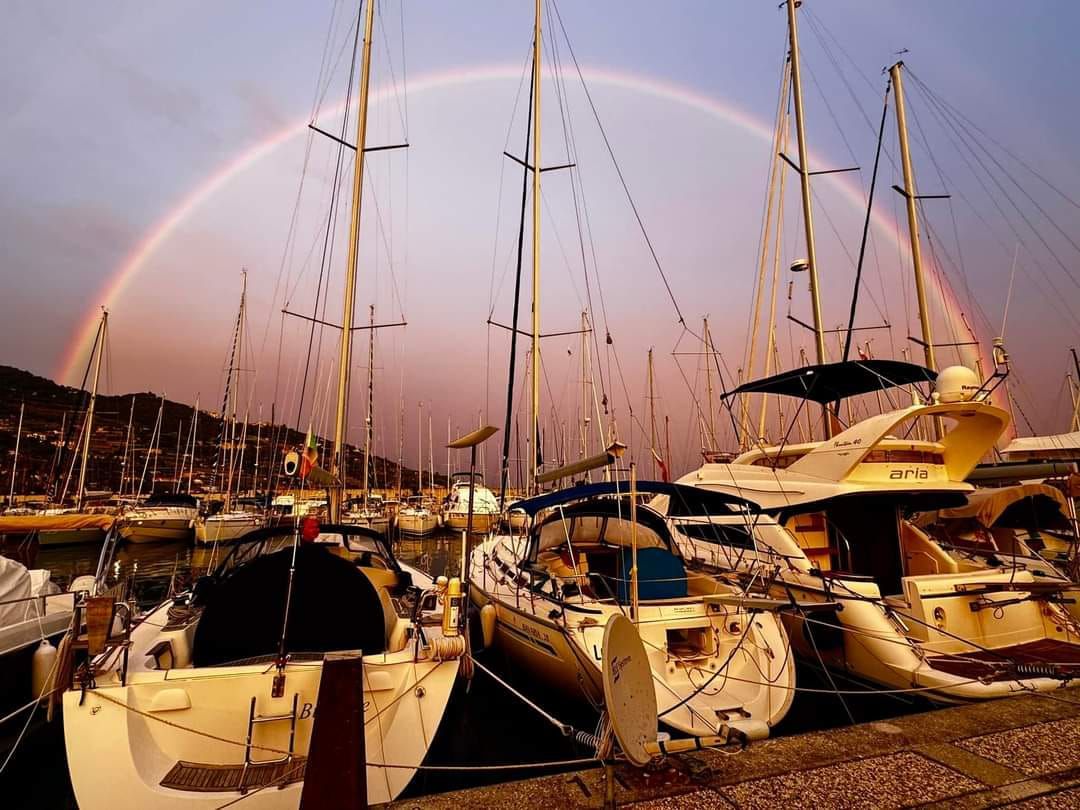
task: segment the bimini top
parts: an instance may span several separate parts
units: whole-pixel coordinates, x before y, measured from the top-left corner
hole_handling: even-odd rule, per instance
[[[751,501],[728,493],[712,491],[689,485],[654,481],[637,481],[636,493],[651,495],[666,495],[681,502],[694,505],[699,510],[691,514],[710,514],[728,511],[727,507],[734,505],[752,512],[760,511],[758,506]],[[594,497],[615,495],[630,496],[630,484],[624,481],[611,481],[580,485],[557,490],[512,503],[511,508],[523,510],[530,517],[545,509]]]
[[[767,393],[791,396],[824,404],[863,394],[911,384],[935,383],[937,373],[920,365],[900,361],[881,359],[868,359],[802,367],[769,377],[746,383],[723,395],[724,399],[742,393]]]

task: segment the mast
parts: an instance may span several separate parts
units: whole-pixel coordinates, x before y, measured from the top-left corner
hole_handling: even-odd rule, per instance
[[[121,465],[121,473],[119,489],[119,495],[123,497],[124,491],[124,486],[131,446],[133,425],[133,415],[136,397],[132,394],[131,404],[123,454]],[[134,464],[133,455],[132,456],[132,465]]]
[[[800,4],[799,0],[786,0],[789,30],[791,86],[793,94],[795,113],[798,155],[807,259],[815,338],[816,359],[818,364],[826,363],[826,352],[820,300],[812,208],[808,154],[805,132],[797,24],[797,9]],[[826,435],[831,434],[831,425],[826,415],[825,426]]]
[[[707,425],[708,431],[708,450],[713,451],[717,449],[713,386],[711,372],[712,363],[711,340],[707,316],[703,320],[703,350],[705,361],[706,388],[708,415]]]
[[[657,430],[655,408],[654,381],[653,368],[653,349],[649,348],[647,356],[647,379],[650,423],[650,450],[652,457],[651,467],[653,480],[656,480],[657,454],[656,446],[657,440]]]
[[[533,268],[532,277],[532,326],[531,363],[531,428],[530,489],[535,488],[537,469],[539,432],[540,374],[540,299],[540,222],[541,200],[540,195],[541,155],[540,144],[541,94],[540,89],[542,23],[541,18],[542,0],[535,0],[534,31],[534,51],[532,85],[532,119],[532,214],[533,218],[532,249]]]
[[[433,444],[433,423],[431,414],[429,412],[429,480],[431,497],[434,498],[435,494],[435,490]],[[419,483],[422,495],[422,479]]]
[[[365,152],[373,24],[375,0],[367,0],[365,18],[356,141],[349,238],[341,338],[339,350],[337,406],[334,430],[334,446],[330,473],[338,478],[338,486],[344,488],[343,473],[352,346],[352,330],[354,313]],[[330,522],[340,521],[342,489],[337,489],[337,493],[330,498]]]
[[[581,382],[581,435],[580,460],[589,456],[589,436],[591,423],[590,410],[590,393],[592,386],[590,376],[591,366],[588,341],[589,329],[588,313],[584,310],[581,315],[581,367],[582,371]],[[591,482],[591,472],[586,474],[586,480]]]
[[[11,491],[8,497],[8,508],[14,507],[15,503],[15,472],[18,468],[18,442],[23,436],[23,414],[26,409],[26,402],[24,401],[18,405],[18,428],[15,429],[15,458],[11,463]]]
[[[193,488],[193,475],[197,442],[198,417],[200,406],[200,395],[197,394],[192,424],[191,461],[188,472],[188,494],[191,495]]]
[[[178,422],[178,427],[176,441],[176,448],[174,458],[174,492],[178,491],[179,482],[181,470],[181,445],[183,422],[182,417]]]
[[[418,403],[418,457],[418,484],[417,489],[418,495],[423,495],[423,461],[422,420],[422,401]]]
[[[923,347],[926,366],[933,371],[937,370],[936,360],[924,280],[916,203],[917,195],[914,173],[910,156],[902,75],[903,62],[899,61],[890,68],[890,75],[895,92],[895,102],[899,144],[901,155],[904,184],[903,194],[906,205],[909,230],[910,249],[912,258]]]
[[[108,312],[103,310],[99,331],[92,389],[87,411],[83,440],[82,457],[80,463],[79,481],[76,499],[76,510],[82,510],[85,499],[85,483],[93,419],[99,383],[104,346],[107,335],[107,324]]]
[[[363,476],[364,507],[366,510],[368,504],[370,488],[371,450],[373,427],[373,355],[374,325],[374,305],[369,305],[369,336],[368,359],[368,395],[365,440],[365,462]]]
[[[258,411],[257,436],[256,440],[255,455],[252,482],[252,494],[258,498],[258,489],[259,467],[261,443],[262,411],[262,404],[260,403]]]

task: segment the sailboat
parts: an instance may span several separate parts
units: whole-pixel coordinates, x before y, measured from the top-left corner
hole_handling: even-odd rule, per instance
[[[764,738],[787,711],[793,697],[795,672],[785,631],[775,614],[749,611],[741,591],[713,576],[687,571],[666,521],[658,512],[638,504],[639,494],[700,498],[693,488],[658,482],[637,482],[631,465],[631,484],[610,480],[537,494],[509,505],[528,516],[524,530],[492,536],[478,543],[468,558],[470,597],[480,611],[485,643],[501,649],[519,670],[570,698],[595,706],[602,700],[600,648],[605,622],[617,613],[630,615],[648,648],[661,722],[677,732],[700,736],[726,733],[745,740]],[[541,3],[535,3],[532,96],[529,110],[532,153],[533,277],[530,432],[534,443],[539,436],[539,355],[540,143]],[[535,444],[531,442],[529,487],[607,468],[623,453],[617,442],[602,454],[541,474]],[[716,510],[742,509],[743,498],[722,496],[709,501]],[[504,436],[503,487],[505,493],[508,439]]]
[[[422,431],[422,402],[418,409],[418,495],[407,499],[405,506],[398,511],[396,521],[397,530],[403,535],[417,537],[427,536],[435,531],[439,523],[439,517],[436,511],[434,497],[423,494],[423,475],[424,469]]]
[[[243,346],[246,309],[246,296],[247,274],[246,269],[242,274],[242,289],[227,377],[221,436],[220,468],[225,469],[225,443],[228,436],[228,474],[224,476],[224,502],[220,512],[198,516],[195,525],[195,539],[198,544],[214,544],[230,542],[266,524],[266,516],[257,510],[234,509],[235,496],[233,490],[234,471],[236,484],[236,496],[240,491],[240,485],[243,474],[243,448],[237,458],[236,415],[236,380],[239,376]],[[245,418],[240,440],[242,447],[246,446],[247,418]]]
[[[91,439],[103,356],[108,332],[108,311],[103,311],[95,340],[93,381],[81,434],[81,444],[79,474],[74,507],[61,506],[47,509],[42,513],[46,517],[57,517],[64,516],[77,517],[103,513],[99,508],[90,509],[87,505],[86,481]],[[68,528],[43,528],[35,532],[40,545],[59,545],[101,543],[105,540],[106,530],[98,521],[73,521]]]
[[[329,521],[321,525],[312,514],[290,525],[257,529],[232,545],[223,561],[194,590],[162,602],[139,624],[124,623],[123,636],[110,642],[111,608],[98,633],[90,633],[91,659],[63,698],[68,767],[77,801],[82,807],[209,809],[246,799],[263,806],[297,808],[306,787],[304,776],[316,762],[320,728],[334,725],[342,701],[357,698],[363,737],[368,805],[390,801],[400,796],[425,757],[446,710],[466,647],[460,626],[460,582],[437,584],[398,563],[382,534],[341,523],[346,429],[375,3],[370,0],[363,9],[363,45],[349,243],[339,357],[333,453],[329,471],[318,467],[314,447],[301,466],[295,450],[285,457],[286,476],[298,475],[302,490],[319,481],[329,490]],[[325,698],[343,662],[359,668],[355,682],[335,684],[339,699]],[[327,747],[355,744],[356,739],[347,734],[321,740]]]
[[[365,421],[365,441],[363,483],[363,493],[361,498],[350,502],[349,507],[343,516],[343,521],[350,524],[363,526],[386,535],[389,529],[390,519],[387,507],[381,495],[371,493],[370,478],[373,462],[371,454],[372,449],[374,406],[374,336],[375,328],[373,304],[369,309],[368,386],[367,415]]]

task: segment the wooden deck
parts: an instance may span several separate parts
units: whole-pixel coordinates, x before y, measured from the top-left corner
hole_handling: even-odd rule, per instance
[[[239,792],[243,764],[217,765],[178,761],[160,782],[161,787],[193,792]],[[307,762],[305,757],[295,757],[290,762],[257,763],[249,766],[244,781],[244,789],[254,789],[273,784],[282,786],[303,780]]]
[[[1080,678],[1080,645],[1045,639],[1039,641],[985,651],[979,650],[961,654],[933,656],[927,659],[935,669],[965,678],[981,678],[998,681],[1015,679],[1018,675],[1015,665],[1032,667],[1031,672],[1021,673],[1020,677],[1040,677],[1036,668],[1047,665],[1057,676],[1070,675]]]

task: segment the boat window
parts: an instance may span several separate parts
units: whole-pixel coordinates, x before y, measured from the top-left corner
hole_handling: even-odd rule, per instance
[[[755,548],[753,537],[747,527],[740,525],[709,523],[678,523],[675,527],[679,533],[690,539],[751,550]]]

